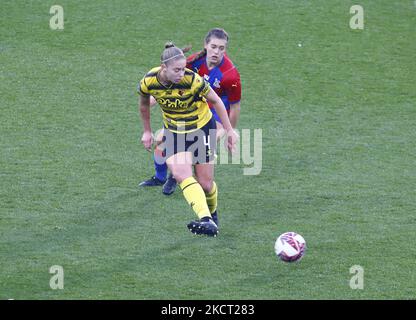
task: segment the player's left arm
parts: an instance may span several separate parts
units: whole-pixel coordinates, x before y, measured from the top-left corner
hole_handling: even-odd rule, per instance
[[[209,103],[213,106],[215,110],[222,122],[222,124],[227,133],[226,146],[229,151],[235,152],[236,148],[236,144],[238,140],[238,135],[235,131],[231,125],[224,103],[214,90],[210,87],[209,83],[205,81],[202,77],[195,73],[193,84],[193,89],[195,90],[195,94],[206,98]]]
[[[209,88],[209,90],[205,97],[211,104],[214,108],[216,112],[221,120],[223,126],[227,133],[226,146],[231,152],[235,152],[236,148],[236,144],[238,139],[238,134],[234,130],[230,122],[225,106],[223,102],[216,93],[213,89]]]
[[[232,127],[235,129],[237,126],[240,115],[240,100],[239,102],[232,104],[230,104],[230,108],[229,119]]]
[[[210,88],[206,96],[206,98],[214,108],[216,112],[221,120],[226,131],[232,130],[232,126],[228,117],[225,106],[223,102],[219,97],[214,90]]]

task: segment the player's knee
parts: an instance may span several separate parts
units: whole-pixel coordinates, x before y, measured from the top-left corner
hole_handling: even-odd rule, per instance
[[[198,181],[202,188],[205,192],[210,192],[212,189],[213,185],[213,181],[211,179],[203,178],[204,179],[199,179]]]
[[[192,176],[192,169],[188,170],[187,169],[183,169],[173,168],[175,169],[171,170],[173,176],[178,183],[180,183],[186,179]]]

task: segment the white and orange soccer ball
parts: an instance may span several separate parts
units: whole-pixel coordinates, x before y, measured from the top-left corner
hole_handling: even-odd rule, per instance
[[[306,243],[304,239],[301,235],[294,232],[287,232],[280,235],[277,239],[275,243],[275,253],[282,261],[287,262],[293,262],[298,261],[304,256],[306,248]]]

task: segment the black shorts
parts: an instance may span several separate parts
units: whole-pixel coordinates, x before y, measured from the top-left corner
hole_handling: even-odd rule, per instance
[[[162,141],[165,148],[164,156],[166,160],[173,155],[182,152],[191,152],[193,157],[193,164],[207,163],[213,160],[216,152],[216,122],[213,116],[209,122],[202,127],[190,133],[175,133],[165,128]]]

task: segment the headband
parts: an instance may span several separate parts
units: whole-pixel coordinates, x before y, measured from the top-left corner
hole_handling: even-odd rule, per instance
[[[168,61],[178,57],[181,56],[185,58],[184,54],[182,53],[180,54],[178,54],[164,60],[162,60],[162,63],[164,63]]]

